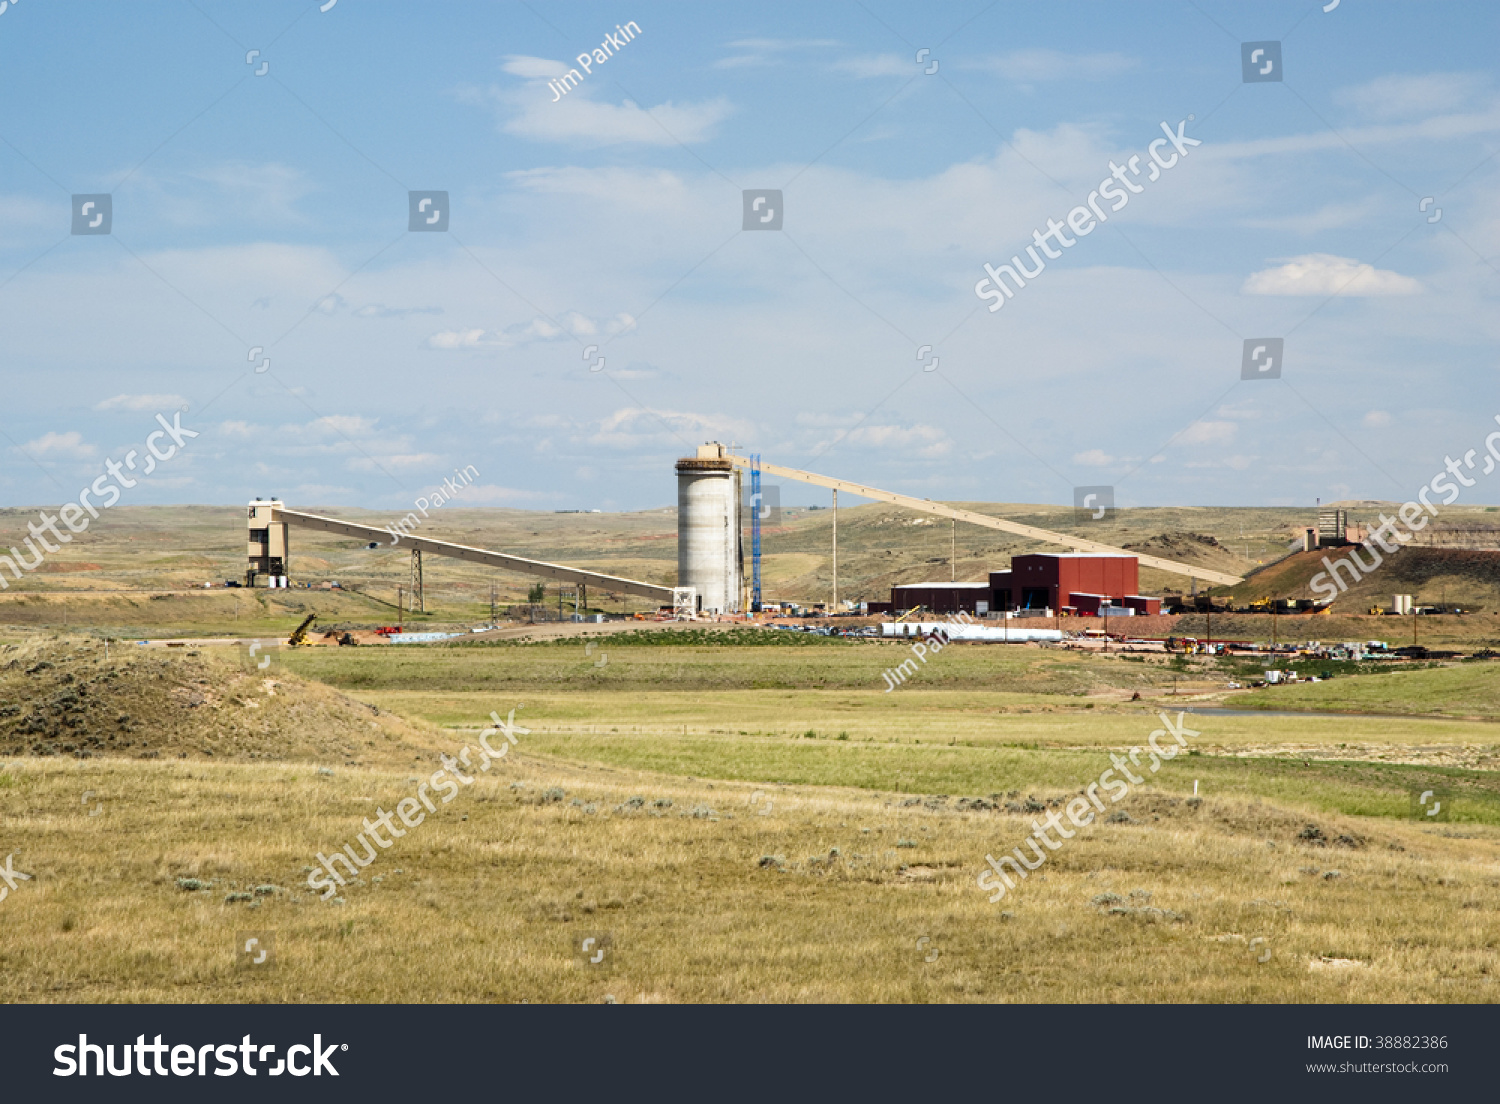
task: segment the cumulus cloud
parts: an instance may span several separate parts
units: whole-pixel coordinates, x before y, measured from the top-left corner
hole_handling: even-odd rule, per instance
[[[590,444],[614,447],[638,447],[648,444],[689,447],[688,442],[712,440],[730,441],[751,439],[755,432],[754,424],[727,415],[635,407],[619,408],[599,421],[597,431],[588,438]]]
[[[1242,288],[1243,293],[1259,295],[1324,296],[1337,294],[1366,297],[1420,294],[1422,287],[1416,279],[1388,270],[1380,270],[1352,259],[1326,254],[1308,254],[1293,258],[1283,265],[1250,274]]]
[[[1235,438],[1238,430],[1238,423],[1226,421],[1201,421],[1191,424],[1177,439],[1177,443],[1190,445],[1213,444],[1227,444]]]
[[[187,400],[182,396],[175,394],[142,394],[138,395],[120,394],[93,405],[93,410],[98,411],[123,410],[131,411],[152,410],[164,410],[178,408],[186,404]]]
[[[561,76],[567,72],[569,67],[566,63],[556,60],[523,55],[507,55],[501,69],[507,73],[530,80],[548,80]]]
[[[603,321],[593,319],[576,311],[566,311],[554,320],[539,316],[525,323],[516,324],[495,332],[480,328],[436,332],[427,338],[427,347],[437,350],[446,350],[489,347],[508,348],[540,341],[554,341],[570,336],[579,338],[594,337],[602,333],[610,337],[635,330],[637,324],[634,317],[623,312]]]
[[[428,336],[427,341],[428,348],[444,350],[479,347],[483,344],[496,344],[493,340],[486,342],[485,338],[487,331],[481,328],[476,328],[458,331],[441,331]]]
[[[945,431],[938,427],[925,424],[919,424],[908,427],[893,425],[868,425],[859,427],[844,437],[840,443],[885,449],[900,449],[921,458],[935,458],[947,455],[952,449],[952,443]]]
[[[719,123],[731,113],[729,102],[722,98],[696,104],[667,101],[653,108],[644,108],[628,99],[618,104],[598,102],[582,97],[575,99],[576,91],[564,101],[554,104],[539,93],[537,99],[528,98],[519,112],[502,126],[508,133],[537,140],[604,146],[632,144],[662,146],[701,143],[713,137]]]
[[[1106,467],[1114,465],[1118,462],[1118,458],[1108,454],[1103,450],[1095,448],[1074,454],[1072,459],[1075,464],[1091,467]]]
[[[98,451],[92,446],[84,443],[80,433],[73,431],[58,433],[50,431],[35,439],[27,442],[22,446],[24,450],[34,456],[61,459],[86,459],[92,457]]]
[[[1363,416],[1362,423],[1365,428],[1374,429],[1384,428],[1390,426],[1394,420],[1388,412],[1379,410],[1371,410]]]
[[[464,88],[457,95],[462,102],[487,106],[494,111],[501,129],[507,133],[538,141],[588,146],[644,145],[649,146],[671,146],[703,142],[714,136],[720,123],[733,112],[730,103],[722,97],[697,103],[664,102],[648,109],[626,98],[617,104],[593,98],[609,86],[600,72],[588,75],[560,99],[547,82],[575,68],[566,63],[549,59],[512,55],[502,64],[503,71],[526,80],[521,88],[492,86],[487,89]]]

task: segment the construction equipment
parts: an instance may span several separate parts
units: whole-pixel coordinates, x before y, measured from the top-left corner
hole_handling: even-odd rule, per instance
[[[318,615],[314,612],[310,612],[288,639],[288,646],[302,646],[308,644],[308,630]]]

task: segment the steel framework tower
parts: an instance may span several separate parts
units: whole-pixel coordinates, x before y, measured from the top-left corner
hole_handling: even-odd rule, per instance
[[[751,518],[752,536],[752,577],[751,612],[759,612],[762,607],[761,564],[761,474],[759,454],[751,454],[750,459],[751,493],[752,514]]]

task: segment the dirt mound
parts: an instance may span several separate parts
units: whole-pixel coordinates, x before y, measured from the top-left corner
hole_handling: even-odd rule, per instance
[[[169,651],[117,644],[108,647],[98,640],[48,638],[0,648],[0,755],[49,755],[297,760],[347,764],[407,761],[441,744],[437,730],[355,701],[323,685],[282,671],[244,671],[230,649]]]
[[[1188,531],[1174,531],[1155,535],[1145,541],[1123,545],[1126,549],[1144,554],[1205,567],[1238,573],[1243,570],[1244,560],[1212,536]]]
[[[1500,607],[1500,552],[1409,547],[1385,556],[1379,567],[1353,584],[1332,605],[1340,612],[1362,611],[1372,605],[1388,606],[1394,593],[1412,593],[1419,604],[1445,602],[1471,610]],[[1349,558],[1352,550],[1365,565],[1373,562],[1371,551],[1359,545],[1297,553],[1255,573],[1230,593],[1241,600],[1269,597],[1326,597],[1326,589],[1320,593],[1311,590],[1311,580],[1326,569],[1325,558],[1335,563]],[[1347,585],[1350,575],[1346,572],[1343,577]]]

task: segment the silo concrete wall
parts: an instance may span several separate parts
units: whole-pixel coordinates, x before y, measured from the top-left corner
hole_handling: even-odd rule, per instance
[[[718,459],[684,459],[677,462],[678,490],[678,586],[695,587],[702,613],[727,613],[739,610],[742,568],[739,516],[739,472],[730,462]]]

